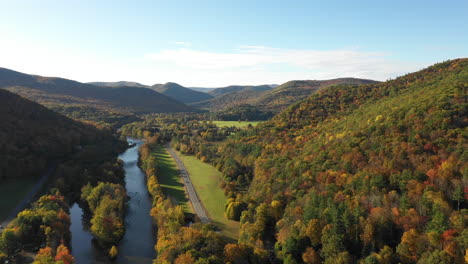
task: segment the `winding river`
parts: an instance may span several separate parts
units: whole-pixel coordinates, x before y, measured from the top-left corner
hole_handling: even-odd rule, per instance
[[[128,143],[135,145],[118,156],[124,162],[125,178],[127,194],[130,198],[127,209],[125,219],[126,232],[118,248],[119,253],[117,259],[113,263],[123,264],[132,263],[151,263],[154,255],[155,236],[152,231],[152,221],[149,213],[152,206],[152,202],[146,187],[145,174],[138,166],[138,149],[143,143],[143,141],[131,138],[127,138]],[[107,254],[95,246],[92,240],[92,236],[82,220],[83,216],[83,211],[78,204],[74,204],[71,209],[71,215],[72,249],[72,253],[78,264],[96,263],[108,263]]]

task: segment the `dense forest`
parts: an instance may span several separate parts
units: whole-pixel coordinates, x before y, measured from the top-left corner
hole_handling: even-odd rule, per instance
[[[375,83],[375,81],[362,79],[350,78],[339,78],[341,79],[321,80],[293,81],[287,82],[277,87],[273,88],[267,85],[259,86],[249,86],[243,87],[236,86],[213,90],[209,93],[218,96],[212,99],[192,104],[191,105],[198,108],[214,111],[220,111],[239,106],[246,105],[252,105],[265,112],[273,112],[277,113],[284,109],[291,104],[303,100],[315,92],[328,86],[342,84],[342,85],[351,84],[357,85]]]
[[[54,112],[36,103],[30,101],[19,96],[4,90],[0,90],[0,120],[1,124],[0,137],[0,179],[11,178],[34,177],[39,176],[38,172],[43,171],[55,161],[59,161],[71,155],[87,151],[88,146],[96,144],[99,142],[113,144],[112,131],[108,129],[99,129],[90,124],[75,121]]]
[[[192,124],[176,125],[160,118],[131,125],[126,129],[154,135],[161,142],[170,140],[177,149],[211,163],[223,173],[226,198],[226,217],[241,221],[241,231],[234,258],[230,263],[246,263],[252,260],[246,252],[265,250],[272,262],[301,263],[462,263],[467,256],[467,184],[466,135],[468,59],[459,59],[437,64],[421,71],[382,83],[362,85],[333,86],[322,89],[305,100],[292,105],[269,121],[244,130],[223,132],[195,118]]]
[[[359,86],[337,86],[322,90],[302,102],[292,105],[288,109],[257,128],[237,134],[219,149],[222,156],[218,163],[232,189],[240,195],[230,196],[247,208],[241,215],[241,235],[239,242],[274,251],[277,258],[286,263],[351,263],[359,260],[365,263],[444,263],[463,262],[467,247],[466,210],[467,181],[466,138],[468,59],[461,59],[438,64],[418,72],[379,84]],[[248,184],[247,192],[238,179],[243,175]]]

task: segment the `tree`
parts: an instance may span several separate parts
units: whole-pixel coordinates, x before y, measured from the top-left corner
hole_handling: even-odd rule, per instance
[[[0,250],[6,252],[7,255],[12,255],[20,245],[18,236],[15,233],[13,229],[5,229],[1,235],[0,240]]]
[[[245,256],[245,254],[244,250],[240,245],[236,244],[227,244],[224,248],[224,252],[225,262],[234,264],[241,263],[246,263],[248,262]]]
[[[193,264],[194,262],[194,260],[190,252],[186,252],[182,254],[181,254],[175,259],[174,264]]]
[[[309,239],[310,239],[312,246],[316,247],[317,246],[320,244],[321,238],[322,229],[320,225],[320,223],[318,219],[311,219],[308,224],[306,230],[306,234]]]
[[[435,206],[433,210],[432,218],[430,222],[428,223],[427,227],[427,231],[433,231],[439,233],[437,234],[442,234],[447,228],[447,220],[445,215],[444,214],[438,206]]]
[[[321,260],[319,254],[312,248],[310,247],[306,249],[306,250],[302,255],[302,260],[307,264],[321,264]]]
[[[401,242],[397,247],[396,251],[400,257],[401,260],[405,263],[415,263],[418,258],[418,239],[419,235],[416,229],[411,229],[408,231],[404,232],[402,237]]]
[[[447,264],[454,263],[454,260],[451,258],[452,257],[443,251],[436,249],[435,251],[429,252],[424,253],[418,261],[417,263],[420,264],[436,264],[434,263],[441,264]]]
[[[457,202],[457,210],[460,210],[460,202],[463,201],[464,197],[464,193],[461,185],[457,185],[454,190],[453,194],[452,195],[452,200]]]
[[[344,237],[337,232],[335,227],[329,224],[323,229],[322,234],[321,240],[322,246],[321,255],[324,259],[328,261],[333,259],[339,254],[344,251],[343,238]]]
[[[73,264],[75,263],[74,259],[69,250],[65,245],[61,244],[57,249],[55,260],[56,261],[60,261],[64,264]]]
[[[346,251],[342,252],[341,252],[338,254],[333,258],[329,258],[325,260],[324,264],[350,264],[352,263],[352,259],[350,254]]]
[[[35,256],[33,264],[55,264],[55,262],[53,256],[52,248],[48,247],[44,247],[46,248],[41,248]]]
[[[116,258],[118,254],[118,250],[116,246],[114,244],[109,251],[109,257],[110,259],[114,259]]]

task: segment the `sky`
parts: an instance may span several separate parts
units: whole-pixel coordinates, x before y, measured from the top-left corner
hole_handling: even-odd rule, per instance
[[[191,87],[218,87],[237,84],[280,84],[290,80],[325,79],[344,77],[366,78],[382,81],[424,68],[438,62],[468,56],[468,0],[359,1],[269,0],[157,1],[58,0],[12,1],[0,0],[0,67],[37,75],[61,77],[82,82],[101,81],[134,81],[149,85],[168,82],[174,82]]]

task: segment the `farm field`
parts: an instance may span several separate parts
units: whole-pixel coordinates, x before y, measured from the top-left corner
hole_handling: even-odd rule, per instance
[[[211,121],[219,127],[223,127],[227,126],[229,127],[233,126],[241,128],[247,127],[250,123],[253,126],[255,126],[264,121]]]

